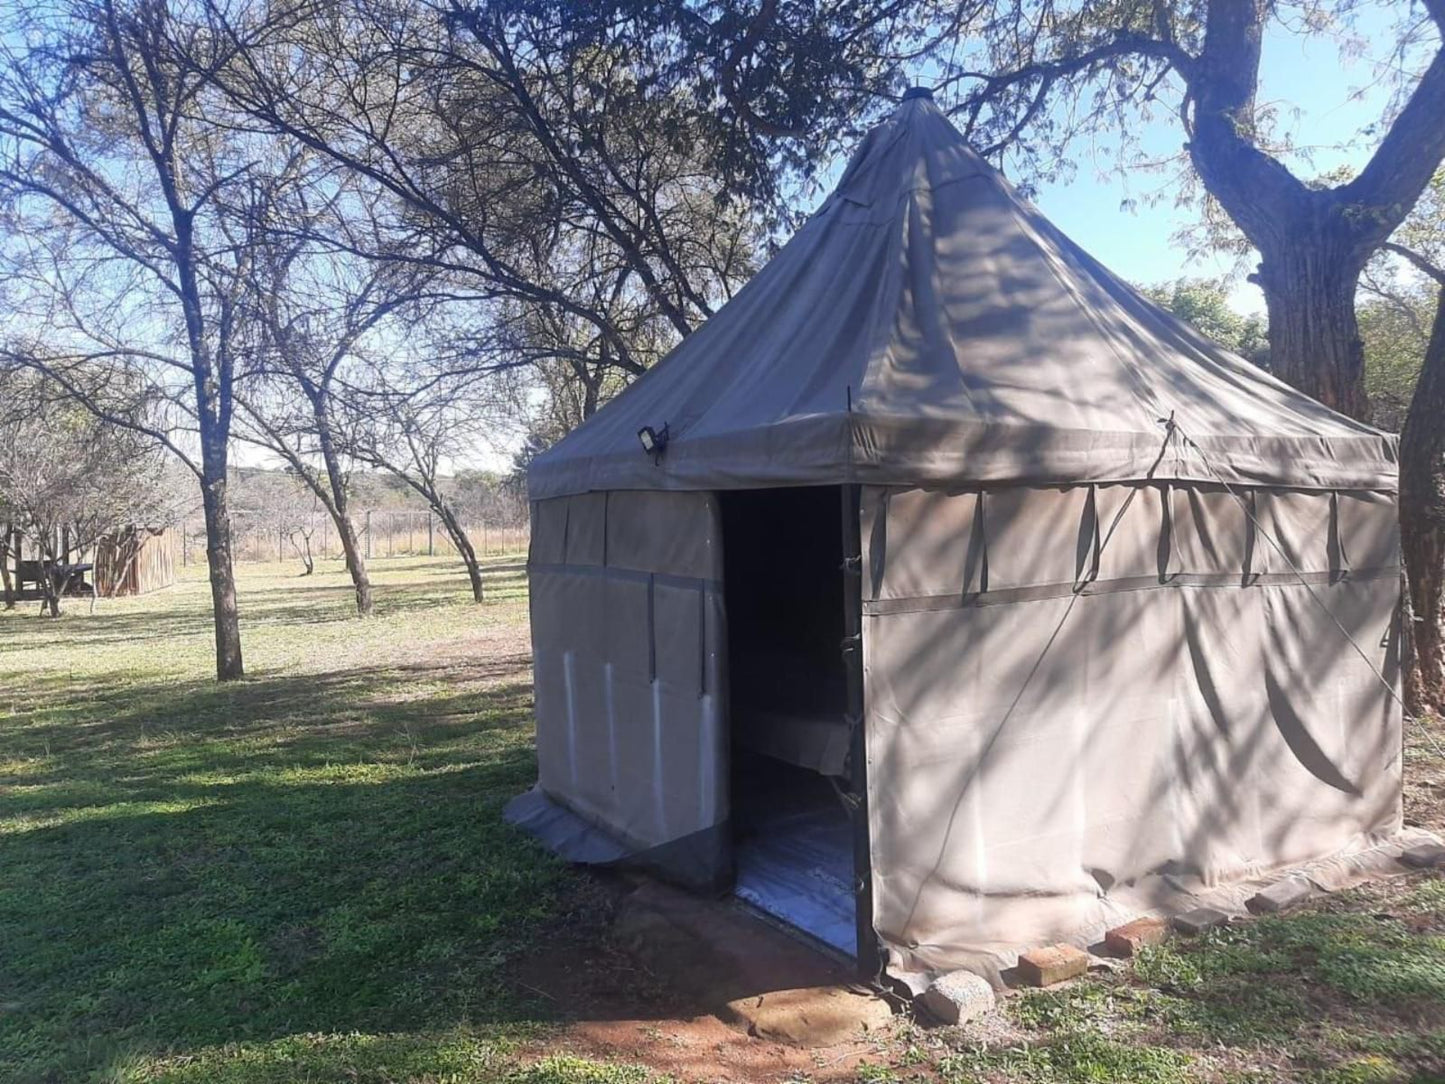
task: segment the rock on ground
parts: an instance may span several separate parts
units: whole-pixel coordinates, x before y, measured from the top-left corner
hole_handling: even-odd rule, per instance
[[[1301,877],[1287,877],[1266,887],[1247,901],[1246,906],[1252,914],[1271,914],[1285,910],[1302,902],[1310,896],[1313,890],[1309,882]]]
[[[988,980],[977,974],[966,971],[955,971],[937,978],[918,1001],[926,1011],[944,1023],[949,1024],[965,1023],[993,1010],[996,1003],[994,991]]]
[[[773,991],[728,1002],[727,1008],[739,1023],[745,1024],[750,1034],[760,1038],[803,1046],[829,1046],[888,1028],[892,1020],[892,1011],[888,1003],[873,995],[836,986],[826,986]]]
[[[1422,843],[1404,850],[1400,856],[1400,861],[1407,866],[1414,868],[1431,868],[1445,864],[1445,847],[1437,843]]]

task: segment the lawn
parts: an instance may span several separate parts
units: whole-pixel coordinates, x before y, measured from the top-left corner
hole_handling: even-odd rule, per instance
[[[515,563],[491,576],[488,603],[471,605],[458,569],[446,562],[378,562],[377,617],[352,619],[345,577],[333,565],[309,579],[266,565],[243,568],[240,590],[248,679],[228,687],[215,684],[205,582],[197,578],[145,599],[101,603],[90,617],[81,604],[57,624],[35,616],[30,605],[0,621],[0,1080],[280,1081],[421,1078],[493,1079],[509,1069],[509,1052],[538,1013],[504,978],[507,961],[554,912],[567,873],[498,821],[502,803],[533,780],[524,580]]]
[[[518,964],[563,930],[585,925],[593,881],[553,861],[498,819],[502,804],[534,779],[524,578],[515,559],[494,561],[487,604],[470,604],[460,567],[445,559],[377,561],[377,616],[354,620],[345,575],[330,561],[306,579],[278,566],[242,566],[241,601],[248,679],[225,687],[214,682],[206,584],[193,575],[172,590],[46,621],[31,606],[0,616],[0,1081],[291,1082],[602,1084],[653,1079],[628,1056],[601,1062],[577,1058],[563,1007],[514,980]],[[896,1037],[818,1059],[792,1079],[1003,1081],[1445,1080],[1445,879],[1420,874],[1334,896],[1308,909],[1155,950],[1131,968],[1008,1000],[1003,1012],[981,1026],[936,1030],[901,1020]],[[1408,749],[1410,817],[1436,828],[1445,769],[1427,744]],[[677,1042],[666,1019],[639,1025],[638,1061],[649,1062],[647,1043]]]

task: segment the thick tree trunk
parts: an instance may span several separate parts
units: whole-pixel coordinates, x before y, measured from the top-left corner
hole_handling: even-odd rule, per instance
[[[1340,232],[1303,225],[1289,233],[1278,251],[1265,254],[1256,279],[1264,291],[1268,310],[1269,368],[1281,379],[1337,411],[1361,420],[1369,417],[1364,382],[1364,350],[1356,318],[1354,296],[1361,267],[1360,255]]]
[[[1400,503],[1402,548],[1414,618],[1415,663],[1406,680],[1407,697],[1413,712],[1427,709],[1445,712],[1445,615],[1442,611],[1442,580],[1445,576],[1445,422],[1445,290],[1442,286],[1428,348],[1401,437]]]
[[[203,509],[207,539],[207,557],[212,598],[217,678],[222,681],[240,679],[244,674],[232,554],[232,540],[227,487],[227,458],[224,438],[218,442],[202,438],[202,485]]]

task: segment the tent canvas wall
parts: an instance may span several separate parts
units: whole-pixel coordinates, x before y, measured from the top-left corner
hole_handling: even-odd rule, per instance
[[[896,972],[948,969],[1048,940],[1085,938],[1134,913],[1184,909],[1203,892],[1287,866],[1370,846],[1400,828],[1401,798],[1395,442],[1330,411],[1214,345],[1138,296],[1063,237],[972,152],[926,95],[915,95],[866,137],[833,194],[781,252],[699,331],[534,465],[531,572],[540,782],[508,815],[578,861],[637,861],[697,887],[727,887],[743,852],[733,821],[748,792],[733,763],[756,752],[828,776],[852,828],[853,948],[866,971],[884,961]],[[795,661],[760,686],[727,625],[795,579],[819,585],[773,612],[818,608],[819,616],[784,622],[799,641]],[[728,561],[729,547],[776,522],[775,564]],[[789,709],[784,689],[842,681],[843,697]],[[839,544],[826,554],[787,511],[832,519]],[[790,498],[736,518],[742,495],[784,487]],[[667,425],[671,440],[661,458],[643,453],[636,432]],[[828,628],[841,629],[835,664],[819,649]],[[780,710],[755,710],[771,680]]]

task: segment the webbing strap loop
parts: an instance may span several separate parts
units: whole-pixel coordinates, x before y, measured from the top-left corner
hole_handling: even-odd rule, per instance
[[[1080,533],[1079,553],[1073,587],[1074,593],[1080,593],[1099,578],[1101,566],[1101,532],[1097,504],[1097,486],[1091,483],[1088,487]],[[1085,561],[1085,547],[1087,547],[1087,565]]]

